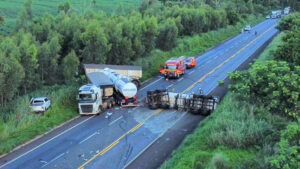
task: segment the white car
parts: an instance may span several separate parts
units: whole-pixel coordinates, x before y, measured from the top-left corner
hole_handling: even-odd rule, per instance
[[[32,98],[30,102],[30,107],[33,112],[43,112],[47,110],[51,105],[51,101],[46,97],[40,97],[36,98]]]
[[[244,31],[250,31],[251,30],[251,26],[250,25],[246,25],[246,28],[245,26]]]
[[[268,15],[267,14],[266,19],[270,19],[271,17],[272,16]]]

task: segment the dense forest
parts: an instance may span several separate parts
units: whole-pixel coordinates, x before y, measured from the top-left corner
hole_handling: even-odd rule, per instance
[[[267,169],[298,169],[300,165],[300,89],[299,85],[300,81],[300,53],[299,49],[300,41],[300,13],[294,13],[279,22],[278,29],[282,32],[259,58],[251,65],[249,70],[239,71],[229,74],[232,83],[229,87],[230,91],[220,105],[212,115],[203,121],[192,135],[187,138],[179,149],[173,154],[173,158],[164,164],[162,168],[209,168],[224,169],[245,168],[258,169],[262,168]]]

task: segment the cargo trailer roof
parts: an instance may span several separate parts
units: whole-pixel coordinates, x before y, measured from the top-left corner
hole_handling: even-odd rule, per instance
[[[91,83],[97,86],[112,86],[113,84],[112,82],[104,73],[100,72],[91,72],[93,73],[88,73],[87,76],[88,79],[90,83]]]
[[[102,69],[109,68],[115,70],[124,70],[122,69],[129,70],[142,70],[142,67],[140,66],[123,65],[109,65],[93,64],[83,64],[85,70],[86,69]]]

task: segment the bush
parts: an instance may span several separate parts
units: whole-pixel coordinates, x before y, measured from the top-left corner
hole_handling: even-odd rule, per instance
[[[292,71],[287,63],[285,62],[268,61],[266,64],[259,62],[252,65],[250,71],[238,71],[234,73],[230,73],[229,78],[235,83],[228,88],[235,93],[236,93],[242,98],[256,104],[261,105],[273,113],[276,113],[288,116],[293,118],[297,118],[300,114],[300,86],[298,85],[300,82],[300,68],[299,66],[295,68],[295,71]]]
[[[279,147],[278,151],[271,161],[272,166],[279,169],[283,168],[286,169],[298,169],[300,165],[300,123],[298,120],[298,123],[292,123],[287,126],[286,129],[281,132],[281,137],[280,141],[277,146]]]
[[[216,153],[211,160],[210,165],[208,168],[211,169],[229,169],[231,168],[228,163],[229,160],[228,159],[223,153]]]

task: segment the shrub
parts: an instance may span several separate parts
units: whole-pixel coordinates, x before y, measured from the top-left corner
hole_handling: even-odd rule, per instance
[[[278,147],[279,149],[275,156],[272,158],[271,163],[273,167],[280,169],[282,168],[287,169],[298,169],[300,165],[300,125],[299,120],[297,124],[296,122],[289,124],[286,128],[286,129],[281,132],[281,138],[279,144],[278,142]]]
[[[231,168],[228,163],[229,160],[228,159],[223,153],[218,153],[214,154],[214,155],[211,160],[210,165],[208,168],[211,169],[229,169]]]

